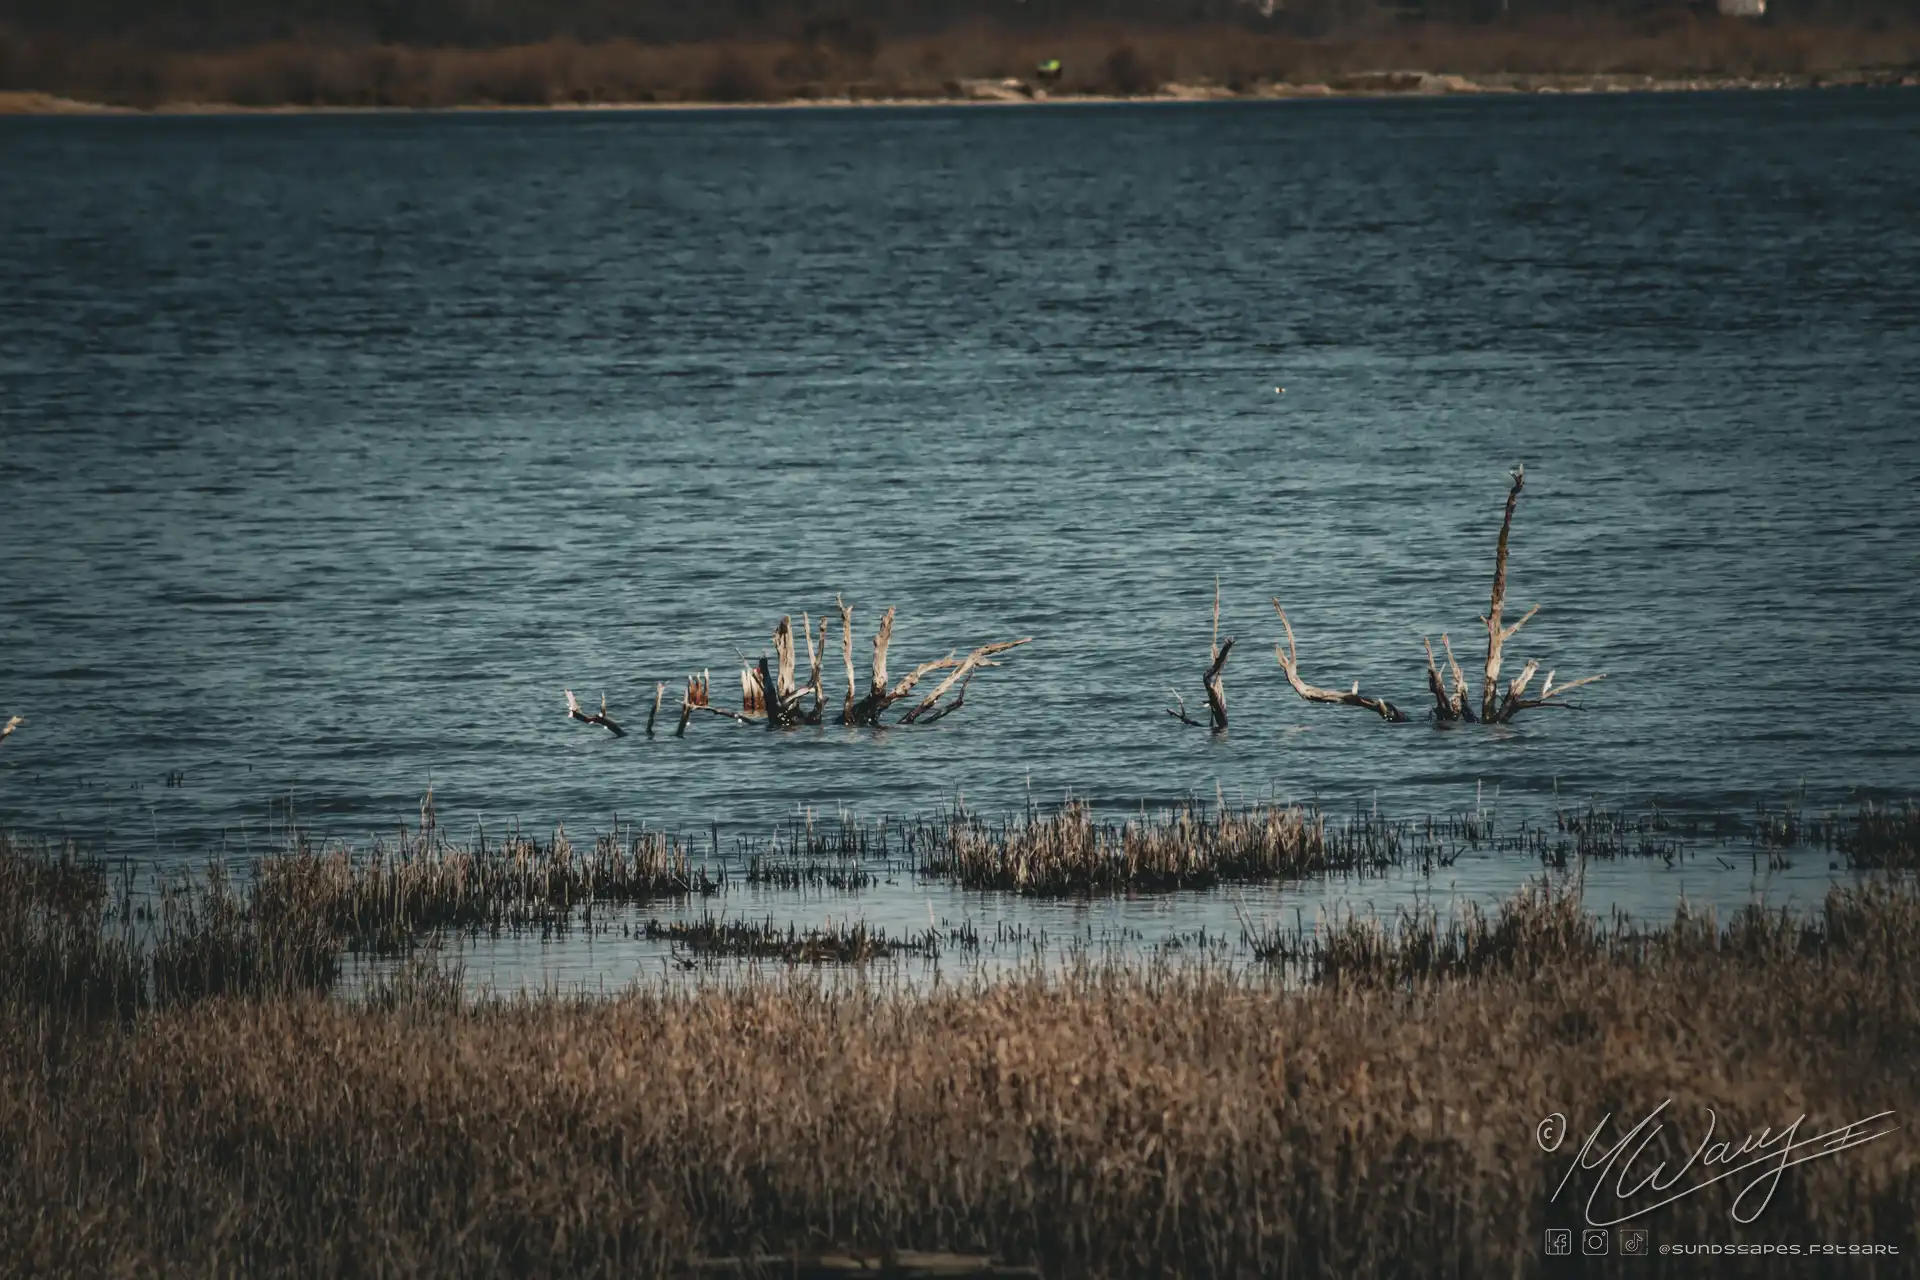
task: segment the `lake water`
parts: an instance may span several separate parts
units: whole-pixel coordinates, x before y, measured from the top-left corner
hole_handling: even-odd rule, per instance
[[[1585,799],[1731,812],[1804,794],[1809,807],[1914,793],[1920,731],[1920,93],[1891,91],[1157,106],[3,120],[0,137],[0,712],[29,720],[0,750],[0,824],[168,862],[261,839],[270,816],[348,838],[410,820],[431,777],[443,823],[768,827],[803,804],[902,813],[963,797],[986,811],[1073,793],[1127,808],[1188,796],[1312,798],[1404,814]],[[702,716],[683,739],[614,738],[564,717],[563,686],[639,726],[656,682],[710,667],[723,701],[782,613],[830,610],[836,591],[855,605],[861,675],[879,611],[898,606],[892,669],[997,638],[1035,637],[934,727],[770,733]],[[1509,466],[1528,470],[1515,527],[1509,603],[1544,606],[1510,651],[1569,677],[1604,671],[1582,714],[1539,712],[1506,731],[1424,724],[1423,636],[1449,631],[1472,670]],[[1274,594],[1289,608],[1307,679],[1390,696],[1416,715],[1406,726],[1296,699],[1272,660]],[[1215,738],[1164,716],[1171,685],[1198,707],[1218,575],[1232,731]],[[1619,868],[1621,901],[1660,911],[1679,888],[1664,869]],[[925,892],[909,883],[854,910],[925,923]],[[1217,900],[1143,904],[1181,928],[1233,920]],[[1494,859],[1453,888],[1504,892],[1528,867]],[[1735,880],[1702,891],[1742,900],[1754,890],[1744,861]]]

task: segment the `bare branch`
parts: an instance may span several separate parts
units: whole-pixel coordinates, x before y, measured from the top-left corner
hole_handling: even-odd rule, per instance
[[[842,723],[851,724],[855,702],[855,688],[856,679],[852,653],[853,636],[852,621],[852,609],[846,605],[837,593],[836,603],[841,616],[843,635],[843,656],[847,680],[847,690],[843,706]]]
[[[773,634],[773,643],[778,663],[777,680],[773,687],[777,696],[777,704],[783,704],[796,693],[795,678],[795,656],[790,615],[782,617]]]
[[[1452,651],[1448,634],[1443,632],[1443,645],[1447,658],[1452,684],[1451,700],[1457,717],[1467,722],[1474,722],[1476,718],[1470,700],[1470,690],[1466,679]]]
[[[868,696],[884,695],[887,689],[887,660],[895,614],[894,608],[889,606],[884,615],[873,642],[872,672]]]
[[[1500,627],[1506,588],[1510,530],[1519,495],[1524,484],[1524,464],[1517,466],[1512,473],[1512,485],[1507,499],[1496,551],[1496,565],[1488,612],[1484,619],[1489,636],[1481,701],[1481,718],[1486,721],[1495,720],[1497,683],[1502,661],[1501,647],[1507,637]]]
[[[996,643],[978,647],[959,663],[946,679],[904,717],[902,723],[913,723],[935,707],[943,695],[957,682],[961,683],[961,693],[950,706],[943,708],[929,718],[929,722],[957,710],[964,697],[965,685],[977,669],[1001,665],[990,660],[996,655],[1031,642],[1031,636],[1017,640]],[[906,691],[902,688],[895,696],[900,696]],[[951,662],[951,654],[946,661]]]
[[[1529,659],[1524,665],[1519,675],[1509,682],[1507,690],[1497,715],[1497,720],[1503,723],[1509,720],[1516,709],[1526,689],[1530,684],[1538,668],[1537,661]]]
[[[756,677],[760,687],[765,711],[765,719],[769,729],[778,728],[784,721],[785,702],[776,683],[776,677],[770,669],[767,657],[763,654],[757,665]],[[791,653],[789,629],[789,659]]]
[[[573,692],[569,689],[564,691],[568,707],[568,714],[571,718],[606,728],[616,737],[625,737],[625,731],[607,713],[605,696],[603,692],[598,713],[590,714],[582,710]]]
[[[1427,691],[1434,696],[1434,720],[1455,720],[1452,701],[1446,697],[1446,681],[1440,677],[1440,666],[1434,662],[1434,644],[1431,637],[1424,635],[1421,639],[1421,649],[1427,650]]]
[[[883,687],[856,702],[846,714],[844,722],[850,724],[877,725],[881,715],[895,702],[904,697],[927,675],[934,671],[954,667],[958,662],[951,651],[946,657],[921,664],[903,678],[891,689]]]
[[[1359,694],[1357,680],[1350,691],[1344,692],[1320,688],[1304,681],[1299,674],[1297,664],[1297,645],[1288,617],[1275,596],[1271,601],[1282,623],[1286,638],[1285,646],[1275,645],[1276,657],[1289,683],[1298,695],[1310,702],[1351,705],[1369,710],[1391,722],[1403,722],[1407,716],[1386,699],[1365,697]]]
[[[650,738],[654,736],[655,721],[664,695],[665,683],[660,681],[656,686],[656,691],[652,706],[650,710],[646,728],[646,736]]]
[[[979,668],[967,671],[961,682],[959,690],[951,701],[935,708],[922,719],[918,718],[920,707],[915,707],[901,723],[910,723],[931,724],[960,709],[964,704],[964,697],[973,677]],[[1002,665],[997,663],[985,662],[979,667],[989,667]]]
[[[710,709],[710,676],[705,672],[688,677],[676,733],[676,737],[683,737],[694,710],[699,709]]]
[[[812,698],[812,706],[805,718],[807,723],[820,724],[824,699],[823,676],[823,665],[826,641],[827,621],[824,616],[820,625],[818,645],[814,640],[809,617],[803,612],[802,634],[807,643],[809,666],[809,677],[807,689]]]
[[[1212,620],[1212,632],[1210,642],[1210,660],[1217,658],[1219,653],[1220,582],[1218,575],[1216,575],[1216,589],[1213,603]]]
[[[1502,721],[1510,721],[1519,711],[1547,708],[1552,708],[1578,711],[1584,709],[1578,704],[1561,701],[1565,694],[1575,689],[1605,679],[1605,673],[1589,676],[1558,686],[1552,684],[1552,672],[1538,698],[1510,697],[1511,709],[1503,708]]]
[[[1530,608],[1526,614],[1518,621],[1502,629],[1501,635],[1503,642],[1512,638],[1534,616],[1539,612],[1540,606],[1536,604]]]
[[[1203,678],[1203,684],[1209,707],[1211,729],[1215,732],[1225,731],[1228,726],[1225,695],[1221,675],[1235,641],[1232,636],[1214,645],[1212,661]]]

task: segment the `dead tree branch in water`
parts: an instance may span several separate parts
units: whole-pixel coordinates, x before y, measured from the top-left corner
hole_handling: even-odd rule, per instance
[[[763,653],[756,666],[744,667],[741,674],[743,693],[742,711],[745,716],[763,718],[770,729],[788,726],[800,722],[800,694],[794,683],[795,661],[791,619],[790,615],[782,617],[773,634],[774,667]]]
[[[625,737],[625,730],[614,721],[607,713],[605,696],[603,692],[599,712],[591,714],[583,711],[571,689],[564,690],[568,708],[568,713],[571,718],[606,728],[616,737]]]
[[[1470,704],[1467,684],[1452,653],[1448,637],[1442,633],[1452,680],[1450,689],[1441,677],[1430,644],[1426,640],[1428,687],[1434,698],[1433,717],[1439,722],[1509,723],[1520,711],[1544,707],[1580,709],[1560,699],[1572,690],[1605,678],[1604,672],[1557,686],[1551,670],[1537,697],[1525,697],[1539,663],[1530,659],[1501,695],[1498,682],[1506,645],[1539,610],[1537,603],[1512,625],[1503,624],[1511,527],[1524,482],[1524,465],[1514,468],[1496,549],[1495,571],[1487,614],[1481,620],[1487,629],[1488,639],[1478,717]]]
[[[1235,641],[1234,637],[1229,637],[1214,647],[1211,663],[1203,678],[1203,687],[1206,693],[1210,717],[1210,726],[1213,732],[1224,732],[1228,726],[1226,704],[1221,674]]]
[[[822,721],[824,702],[824,661],[828,624],[824,614],[821,621],[817,646],[814,639],[808,615],[803,612],[803,635],[807,642],[810,673],[807,692],[812,696],[812,706],[803,718],[803,723],[818,724]]]
[[[1202,723],[1191,718],[1186,712],[1183,696],[1176,689],[1170,688],[1169,692],[1176,698],[1176,707],[1165,709],[1167,714],[1192,727],[1205,727]]]
[[[897,724],[932,723],[962,708],[971,680],[980,670],[1001,665],[996,656],[1032,641],[1030,637],[980,646],[961,659],[956,652],[919,665],[895,682],[889,680],[888,665],[895,613],[891,607],[884,614],[874,637],[870,678],[863,694],[858,688],[853,659],[853,609],[836,596],[842,631],[842,654],[848,684],[838,722],[844,725],[879,727],[887,710],[910,694],[929,673],[945,670],[952,673],[934,692],[909,710]],[[701,708],[744,721],[764,719],[769,728],[823,723],[826,698],[823,681],[830,621],[823,616],[815,641],[809,615],[803,613],[801,631],[806,641],[810,676],[804,689],[795,683],[796,663],[791,616],[783,617],[773,633],[773,657],[742,663],[742,711],[736,713],[707,706]],[[951,690],[955,694],[949,702],[940,702]]]
[[[1443,643],[1452,680],[1451,692],[1437,667],[1429,639],[1423,638],[1428,664],[1427,672],[1428,686],[1435,699],[1434,715],[1437,720],[1475,722],[1477,718],[1470,703],[1470,695],[1465,678],[1452,652],[1449,635],[1443,632]]]
[[[1285,630],[1285,644],[1275,646],[1277,660],[1290,685],[1300,697],[1310,702],[1351,705],[1368,710],[1391,722],[1405,722],[1408,716],[1384,698],[1371,698],[1360,695],[1358,681],[1354,682],[1351,690],[1345,692],[1321,688],[1305,682],[1298,672],[1296,640],[1287,615],[1276,596],[1271,602]]]
[[[710,674],[705,671],[688,676],[675,737],[683,737],[694,711],[705,710],[736,719],[745,719],[732,712],[711,707]]]
[[[1497,544],[1495,571],[1488,613],[1481,620],[1488,629],[1488,643],[1480,711],[1482,721],[1492,722],[1496,715],[1497,682],[1501,667],[1503,647],[1538,611],[1538,604],[1511,627],[1502,627],[1508,565],[1510,530],[1518,499],[1524,484],[1524,465],[1520,465],[1511,473],[1512,483],[1507,499]]]
[[[1216,732],[1226,731],[1228,723],[1222,673],[1235,641],[1233,637],[1229,637],[1222,643],[1219,638],[1220,596],[1220,583],[1217,575],[1212,617],[1212,632],[1210,642],[1210,665],[1203,679],[1203,687],[1207,696],[1212,730]]]
[[[1209,655],[1210,663],[1201,680],[1209,710],[1209,726],[1214,733],[1222,732],[1227,728],[1228,722],[1222,672],[1235,642],[1232,636],[1222,642],[1219,637],[1220,601],[1220,582],[1216,576]],[[1168,714],[1185,723],[1199,728],[1199,723],[1186,714],[1183,698],[1175,691],[1178,708],[1167,708]]]
[[[966,691],[975,673],[981,669],[1002,666],[999,662],[992,660],[994,656],[1031,642],[1031,637],[985,645],[972,650],[933,692],[905,714],[901,723],[908,724],[919,722],[932,723],[959,709],[963,704]],[[940,699],[958,682],[960,688],[950,703],[939,705]]]

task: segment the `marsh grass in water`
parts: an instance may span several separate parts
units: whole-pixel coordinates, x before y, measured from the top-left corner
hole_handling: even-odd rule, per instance
[[[389,952],[406,949],[423,932],[448,930],[489,934],[563,931],[596,905],[629,905],[715,894],[724,883],[692,860],[690,842],[661,833],[615,825],[613,832],[578,847],[560,829],[546,842],[516,833],[491,841],[483,834],[461,846],[430,824],[379,843],[365,856],[345,847],[321,848],[298,836],[290,848],[257,862],[256,895],[261,903],[320,916],[352,949]]]
[[[1851,813],[1804,814],[1798,806],[1790,805],[1777,810],[1760,810],[1753,827],[1756,841],[1774,848],[1808,847],[1843,856],[1853,868],[1883,870],[1920,868],[1920,806],[1909,800],[1903,803],[1863,803]]]
[[[329,989],[346,953],[397,957],[436,937],[634,932],[635,922],[617,911],[722,896],[733,882],[755,889],[857,893],[913,875],[973,889],[1053,898],[1198,890],[1403,867],[1430,874],[1470,851],[1524,857],[1550,870],[1571,870],[1591,860],[1646,857],[1674,866],[1690,858],[1745,853],[1778,869],[1792,849],[1810,849],[1859,871],[1896,872],[1920,868],[1920,810],[1912,804],[1862,803],[1852,812],[1805,817],[1796,806],[1743,818],[1587,807],[1556,810],[1551,823],[1502,823],[1489,808],[1404,822],[1364,809],[1339,820],[1308,806],[1187,803],[1121,817],[1100,817],[1086,801],[989,819],[960,808],[922,817],[820,822],[805,814],[764,837],[735,839],[738,864],[729,872],[716,828],[705,841],[615,823],[610,832],[577,845],[561,828],[545,841],[516,833],[455,843],[431,819],[365,850],[317,844],[299,830],[237,877],[215,860],[199,874],[165,876],[154,894],[133,894],[131,870],[115,874],[80,853],[0,836],[0,909],[7,912],[11,980],[51,992],[69,986],[107,1009],[232,990]],[[800,953],[861,959],[931,946],[904,937],[853,945],[750,941],[739,922],[728,928],[738,954]],[[645,936],[687,925],[640,924]],[[965,949],[965,941],[940,935],[930,943]],[[27,979],[31,966],[50,962],[57,970]]]
[[[814,889],[850,893],[873,887],[878,881],[876,874],[850,862],[797,861],[775,858],[754,857],[748,864],[744,876],[746,884],[788,890]]]
[[[162,881],[156,909],[137,904],[125,873],[116,881],[105,865],[68,847],[29,846],[0,834],[0,997],[19,1004],[76,1010],[90,1017],[130,1019],[145,1009],[225,995],[263,995],[330,991],[340,975],[341,944],[309,902],[244,894],[232,886],[217,863],[203,877]]]
[[[971,922],[941,930],[936,927],[896,936],[858,920],[802,929],[790,924],[783,930],[770,918],[763,921],[727,920],[709,915],[693,921],[646,921],[639,933],[649,940],[666,942],[696,955],[773,960],[791,964],[857,964],[876,959],[909,956],[936,960],[945,949],[978,952],[981,937]]]
[[[1164,892],[1412,866],[1426,873],[1449,866],[1467,851],[1523,857],[1560,871],[1590,859],[1653,859],[1671,866],[1733,841],[1768,848],[1766,812],[1750,824],[1725,815],[1685,816],[1599,807],[1556,808],[1551,822],[1502,822],[1490,808],[1402,821],[1363,809],[1338,818],[1310,805],[1270,804],[1234,807],[1193,802],[1126,817],[1102,818],[1084,801],[1069,800],[1058,808],[988,820],[963,809],[932,818],[896,822],[892,830],[902,855],[924,876],[951,879],[965,887],[1056,897],[1122,892]],[[1830,816],[1822,827],[1798,826],[1796,832],[1848,856],[1849,864],[1866,870],[1916,866],[1915,811],[1867,807],[1848,817]]]
[[[1748,912],[1724,924],[1688,912],[1653,930],[1588,919],[1573,899],[1536,888],[1487,919],[1374,932],[1336,929],[1299,945],[1305,985],[1213,962],[1090,965],[918,991],[844,970],[790,970],[743,982],[637,986],[616,997],[461,1000],[458,971],[426,949],[360,1000],[323,1000],[295,983],[245,993],[228,984],[102,1019],[129,961],[92,871],[0,856],[7,965],[0,984],[0,1255],[25,1273],[689,1275],[697,1258],[809,1257],[843,1248],[944,1250],[1036,1265],[1045,1276],[1509,1275],[1537,1269],[1542,1227],[1572,1217],[1598,1175],[1577,1175],[1552,1211],[1548,1203],[1583,1132],[1610,1114],[1628,1123],[1667,1101],[1660,1158],[1682,1159],[1711,1123],[1729,1139],[1805,1117],[1807,1134],[1920,1105],[1920,892],[1909,878],[1834,893],[1807,918]],[[1903,1252],[1849,1264],[1849,1276],[1910,1275],[1920,1174],[1905,1133],[1788,1169],[1763,1215],[1737,1227],[1725,1186],[1676,1200],[1649,1220],[1661,1240],[1872,1241]],[[1560,1153],[1542,1151],[1535,1127],[1560,1112],[1574,1133]],[[1725,1274],[1766,1274],[1766,1263],[1724,1258]],[[241,927],[196,913],[199,929]],[[101,928],[95,952],[75,930]]]

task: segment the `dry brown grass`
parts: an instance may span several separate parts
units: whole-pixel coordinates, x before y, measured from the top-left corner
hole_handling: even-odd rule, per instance
[[[1667,1098],[1674,1143],[1698,1141],[1713,1108],[1723,1135],[1807,1118],[1821,1128],[1920,1105],[1920,894],[1911,883],[1835,895],[1811,921],[1747,914],[1724,928],[1690,916],[1653,935],[1589,923],[1567,900],[1536,895],[1433,950],[1433,940],[1326,938],[1315,983],[1296,990],[1215,966],[1082,969],[915,995],[870,981],[804,979],[468,1005],[430,963],[350,1004],[279,988],[186,1000],[104,1019],[71,985],[35,990],[17,974],[60,972],[35,949],[81,946],[50,934],[44,919],[95,920],[96,881],[70,863],[16,861],[1,877],[0,990],[0,1258],[29,1274],[681,1274],[690,1258],[857,1245],[964,1249],[1041,1263],[1047,1275],[1511,1275],[1537,1268],[1542,1226],[1575,1219],[1546,1201],[1569,1156],[1539,1150],[1534,1126],[1559,1111],[1582,1133],[1606,1114],[1639,1117]],[[1910,1275],[1920,1163],[1905,1133],[1790,1170],[1756,1226],[1736,1228],[1721,1189],[1678,1201],[1650,1219],[1659,1241],[1821,1241],[1896,1244],[1902,1257],[1848,1265],[1849,1276]],[[1729,1258],[1716,1275],[1767,1271]]]
[[[1296,806],[1270,805],[1238,810],[1190,805],[1121,822],[1100,821],[1085,802],[1071,801],[1056,811],[989,824],[966,812],[951,814],[945,823],[926,822],[906,829],[923,874],[950,878],[967,887],[1052,896],[1128,891],[1163,891],[1209,887],[1224,880],[1270,880],[1365,864],[1370,854],[1385,862],[1384,852],[1329,832],[1323,816]]]
[[[420,934],[450,930],[497,935],[507,932],[562,931],[591,907],[683,899],[717,893],[723,884],[691,860],[688,843],[664,833],[621,826],[578,847],[561,829],[544,841],[515,832],[489,841],[483,834],[462,845],[430,824],[382,841],[364,854],[344,847],[318,848],[296,832],[289,847],[256,861],[251,894],[255,907],[277,919],[309,921],[355,951],[404,951]]]
[[[1791,77],[1806,81],[1864,70],[1896,79],[1920,68],[1920,24],[1764,24],[1670,15],[1642,22],[1600,18],[1487,25],[1384,25],[1319,38],[1208,25],[1162,28],[1086,23],[1048,31],[962,26],[929,36],[883,37],[871,30],[824,27],[793,39],[754,38],[660,45],[621,40],[584,43],[564,38],[493,48],[421,47],[321,40],[287,41],[209,52],[172,51],[128,44],[78,44],[0,35],[0,88],[139,107],[194,103],[244,106],[427,107],[673,102],[743,103],[815,99],[928,99],[965,94],[965,81],[1031,76],[1039,60],[1058,57],[1065,66],[1056,93],[1137,97],[1177,84],[1240,93],[1277,85],[1325,84],[1352,91],[1391,91],[1417,83],[1371,76],[1382,70],[1415,70],[1526,85],[1541,77],[1646,76],[1669,80]]]

